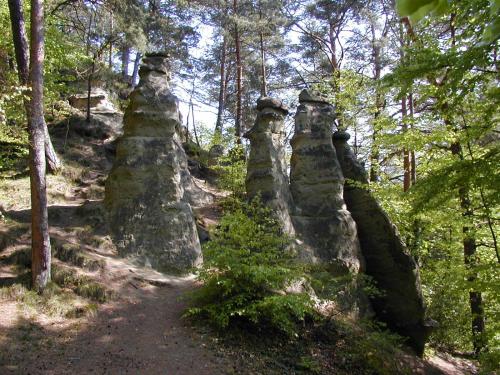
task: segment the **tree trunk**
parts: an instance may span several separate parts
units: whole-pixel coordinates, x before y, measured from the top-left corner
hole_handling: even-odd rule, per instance
[[[30,141],[30,172],[31,194],[31,206],[32,256],[32,280],[33,288],[39,292],[43,291],[50,279],[51,251],[48,223],[48,213],[47,206],[44,145],[45,134],[44,129],[43,98],[43,72],[44,50],[44,27],[43,0],[31,0],[31,39],[30,70],[29,81],[31,86],[30,101],[30,110],[28,114],[30,121],[29,137]]]
[[[410,154],[411,160],[411,185],[414,185],[416,182],[416,158],[414,150],[411,150]],[[413,129],[414,108],[413,95],[411,92],[408,96],[408,101],[409,113],[411,121],[410,128]]]
[[[97,56],[97,54],[95,53],[92,60],[91,72],[88,76],[87,81],[87,101],[86,118],[86,122],[89,123],[91,122],[91,100],[92,80],[95,72],[95,68]]]
[[[19,81],[21,85],[26,86],[28,85],[29,75],[29,58],[28,43],[26,35],[25,23],[22,8],[23,10],[22,0],[8,0],[13,38]],[[44,145],[46,161],[49,171],[56,172],[62,169],[62,164],[55,151],[51,141],[47,126],[43,118],[44,136],[45,141]],[[25,99],[24,102],[25,110],[27,114],[28,128],[30,128],[30,102]]]
[[[403,168],[404,170],[403,189],[404,192],[408,191],[411,185],[411,173],[410,158],[410,154],[407,147],[404,147],[403,152]],[[401,100],[402,124],[403,134],[407,133],[408,128],[407,121],[408,112],[407,111],[407,97],[403,96]]]
[[[138,75],[139,68],[142,55],[140,52],[137,52],[136,55],[136,59],[135,57],[133,72],[131,82],[132,82],[132,86],[135,87],[137,83]]]
[[[8,0],[12,31],[13,41],[18,71],[19,80],[22,85],[26,85],[29,78],[28,45],[25,29],[25,24],[22,9],[22,0]]]
[[[380,91],[380,81],[382,68],[381,57],[380,55],[381,51],[380,46],[377,45],[376,40],[375,27],[372,23],[371,27],[372,41],[371,40],[372,48],[372,55],[374,63],[373,77],[375,85],[375,109],[372,128],[372,144],[370,152],[370,182],[377,182],[379,178],[378,168],[379,166],[379,149],[377,143],[376,145],[378,134],[378,122],[384,106],[384,103],[382,95]]]
[[[241,143],[242,114],[242,71],[241,48],[241,40],[239,30],[237,16],[238,16],[237,5],[238,7],[237,0],[233,0],[233,11],[235,19],[234,30],[235,51],[236,55],[236,106],[235,129],[235,134],[237,143]]]
[[[267,94],[267,85],[266,72],[265,57],[265,53],[263,37],[263,33],[261,31],[260,34],[260,39],[261,59],[261,73],[262,77],[261,90],[261,96],[266,98]]]
[[[334,99],[334,103],[336,119],[335,120],[338,130],[346,130],[344,126],[344,110],[341,105],[340,101],[337,99],[339,94],[340,88],[340,84],[341,72],[338,59],[336,55],[337,49],[336,40],[337,42],[338,35],[336,35],[335,27],[334,23],[330,22],[328,32],[328,40],[330,51],[330,56],[328,56],[331,67],[333,82],[332,88]]]
[[[130,60],[130,49],[131,48],[126,45],[122,47],[122,76],[125,81],[128,82],[128,71]]]
[[[221,54],[220,77],[220,84],[218,102],[218,106],[217,119],[215,127],[215,134],[222,135],[223,123],[223,116],[225,104],[226,86],[225,82],[226,58],[227,40],[224,34],[221,49]]]
[[[194,114],[194,106],[191,100],[190,103],[191,111],[193,127],[193,131],[195,138],[196,144],[200,147],[199,139],[198,138],[197,131]]]
[[[403,167],[404,171],[403,186],[403,190],[404,192],[408,191],[411,185],[411,175],[410,154],[408,148],[404,146],[403,151]],[[407,106],[407,97],[408,96],[404,95],[401,100],[401,112],[402,128],[403,134],[406,134],[408,129],[407,120],[408,113]],[[400,61],[403,62],[405,57],[404,51],[405,43],[405,36],[402,21],[399,26],[400,48]]]
[[[89,56],[90,56],[91,46],[91,37],[92,27],[94,12],[92,9],[89,16],[89,19],[87,31],[86,50],[86,55]]]
[[[109,49],[109,56],[108,65],[109,69],[112,69],[113,63],[112,59],[113,51],[113,38],[114,26],[113,13],[114,12],[110,11],[110,30]]]
[[[266,68],[265,57],[264,40],[264,36],[262,31],[262,27],[261,25],[259,34],[260,42],[260,52],[261,76],[261,96],[266,98],[267,94],[267,89]],[[261,3],[259,0],[259,20],[262,24],[262,14]]]
[[[467,280],[472,283],[477,280],[477,272],[473,269],[477,262],[476,258],[476,253],[477,247],[472,220],[474,215],[473,208],[470,199],[469,188],[466,186],[461,186],[458,190],[459,199],[462,210],[462,214],[465,223],[462,228],[463,239],[464,262],[468,270],[468,275]],[[484,312],[481,292],[477,291],[471,286],[469,293],[469,301],[471,312],[471,326],[473,338],[473,346],[476,357],[484,350],[486,345]],[[460,143],[452,143],[451,148],[452,154],[463,160],[463,153]]]

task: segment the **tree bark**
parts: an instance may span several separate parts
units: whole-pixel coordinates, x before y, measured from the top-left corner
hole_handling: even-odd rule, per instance
[[[137,83],[138,74],[140,63],[142,56],[141,52],[137,52],[136,55],[136,57],[134,61],[134,65],[133,72],[131,80],[132,86],[135,87]]]
[[[111,9],[110,14],[110,36],[109,41],[110,39],[109,48],[109,56],[108,65],[109,69],[112,69],[113,63],[112,59],[113,51],[113,39],[114,25],[113,12]]]
[[[463,241],[464,263],[468,270],[467,280],[472,284],[477,278],[477,273],[473,269],[477,262],[475,258],[477,247],[472,220],[474,215],[472,204],[470,198],[469,188],[466,186],[461,186],[458,190],[458,194],[462,211],[462,215],[465,219],[465,223],[462,228],[463,236]],[[469,291],[469,302],[471,313],[471,327],[473,338],[473,345],[474,351],[477,357],[485,348],[486,344],[484,311],[481,292],[471,287]],[[452,143],[451,148],[452,154],[463,160],[463,153],[461,143]]]
[[[28,44],[25,31],[25,23],[22,8],[22,0],[8,0],[9,11],[10,15],[14,48],[18,71],[19,80],[22,85],[26,85],[28,81],[29,77]]]
[[[372,134],[372,144],[370,152],[370,182],[377,182],[379,178],[378,168],[380,152],[376,143],[378,136],[378,122],[384,106],[383,98],[379,88],[382,68],[381,57],[381,50],[377,44],[375,31],[375,27],[372,23],[371,27],[372,41],[371,40],[372,48],[372,56],[374,64],[373,77],[375,85],[375,110],[373,119]]]
[[[415,185],[416,181],[416,160],[415,151],[411,150],[410,154],[411,160],[411,186]],[[414,108],[413,95],[411,92],[408,96],[408,100],[409,114],[411,121],[410,128],[413,129]]]
[[[122,76],[124,80],[128,82],[128,71],[130,60],[130,49],[131,48],[126,45],[125,44],[122,48]]]
[[[95,52],[93,56],[91,70],[87,78],[87,101],[86,106],[87,104],[86,113],[86,122],[89,123],[91,122],[91,99],[92,81],[95,71],[95,70],[97,55]]]
[[[224,34],[221,49],[221,54],[220,77],[220,84],[218,102],[218,107],[217,118],[215,128],[215,133],[222,136],[223,122],[223,116],[225,104],[226,86],[225,81],[226,59],[227,39]]]
[[[404,192],[408,191],[411,185],[411,173],[410,158],[410,154],[408,148],[404,146],[403,153],[403,167],[404,171],[403,186],[403,190]],[[403,96],[401,100],[402,122],[402,127],[404,135],[408,130],[408,126],[406,121],[408,116],[407,105],[407,97]]]
[[[237,19],[238,15],[238,5],[237,0],[233,0],[233,13],[235,18],[234,31],[235,52],[236,56],[236,106],[235,129],[235,134],[237,143],[241,143],[242,114],[242,70],[241,47],[241,41]]]
[[[264,37],[262,29],[262,25],[260,28],[259,36],[260,42],[260,50],[261,78],[261,96],[266,98],[267,94],[267,90],[266,67],[266,63],[264,43]],[[262,24],[262,12],[261,3],[259,0],[259,20]]]
[[[190,103],[192,119],[193,126],[193,130],[195,138],[196,144],[200,147],[199,139],[198,138],[196,125],[195,121],[194,110],[194,106],[192,101],[191,99]]]
[[[408,148],[404,146],[403,151],[403,167],[404,171],[403,184],[403,190],[404,192],[408,191],[411,185],[411,175],[410,154]],[[401,121],[403,134],[407,133],[408,128],[407,121],[408,112],[407,105],[407,95],[404,95],[401,99]],[[400,61],[403,62],[405,58],[404,48],[406,43],[405,38],[404,30],[402,21],[399,26],[400,46]]]
[[[92,25],[94,16],[94,12],[91,7],[90,15],[89,13],[89,19],[87,31],[86,50],[86,55],[89,56],[90,56],[91,48],[91,41]]]
[[[22,0],[9,0],[8,3],[13,37],[13,41],[20,85],[28,86],[29,74],[29,52],[24,19]],[[45,120],[43,120],[43,124],[45,137],[44,145],[46,161],[49,171],[56,172],[62,169],[62,164],[54,149]],[[30,128],[30,120],[31,116],[29,115],[30,107],[29,101],[25,99],[24,102],[25,110],[27,114],[28,128]]]
[[[31,0],[31,44],[29,82],[31,87],[30,100],[30,112],[26,115],[30,116],[30,127],[29,131],[30,145],[30,167],[31,201],[32,259],[32,287],[39,292],[43,291],[50,279],[51,263],[51,250],[48,226],[48,213],[47,206],[44,145],[45,134],[44,129],[43,98],[43,73],[44,51],[44,25],[43,0]]]

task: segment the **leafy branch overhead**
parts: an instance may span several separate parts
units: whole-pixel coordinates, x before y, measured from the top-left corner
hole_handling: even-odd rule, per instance
[[[458,2],[455,0],[396,0],[396,7],[397,11],[401,17],[408,17],[413,22],[417,22],[428,15],[439,16],[446,14],[450,8],[450,2]],[[489,10],[491,20],[484,26],[483,37],[484,43],[492,43],[500,38],[500,0],[490,0]]]

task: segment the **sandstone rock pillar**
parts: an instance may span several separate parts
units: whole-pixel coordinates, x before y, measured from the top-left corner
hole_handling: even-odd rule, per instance
[[[357,236],[356,225],[345,205],[343,197],[343,190],[344,178],[332,142],[332,129],[334,117],[334,108],[324,98],[308,90],[303,90],[298,98],[300,103],[295,116],[295,133],[291,141],[292,151],[290,179],[292,196],[295,206],[295,211],[293,215],[293,223],[298,236],[304,243],[304,249],[301,254],[306,260],[330,264],[334,274],[357,273],[361,271],[364,265]]]
[[[409,339],[409,343],[420,356],[423,352],[428,330],[424,322],[425,309],[421,292],[418,266],[406,249],[398,234],[397,230],[387,215],[371,194],[368,188],[368,178],[364,168],[358,161],[347,143],[350,135],[344,132],[336,132],[333,136],[333,141],[342,170],[347,181],[344,192],[344,198],[348,208],[357,224],[361,249],[366,262],[366,273],[372,277],[382,294],[372,298],[372,306],[378,318],[386,323],[390,329]],[[350,179],[358,184],[349,184]],[[359,186],[364,184],[366,187]]]
[[[289,235],[293,235],[294,231],[290,215],[290,211],[292,206],[289,188],[287,168],[284,149],[284,119],[288,112],[287,107],[279,100],[267,97],[258,99],[257,104],[258,114],[254,126],[244,136],[250,140],[251,146],[247,169],[246,190],[250,199],[260,194],[262,202],[273,209],[282,226],[283,232]]]
[[[118,141],[115,162],[106,183],[105,203],[108,210],[112,235],[121,255],[132,255],[140,261],[162,271],[170,271],[183,272],[201,262],[201,251],[194,218],[184,190],[189,181],[186,156],[181,144],[177,130],[181,125],[178,100],[170,91],[168,82],[167,55],[160,54],[147,54],[139,71],[140,81],[130,96],[130,103],[125,113],[124,122],[124,134]]]

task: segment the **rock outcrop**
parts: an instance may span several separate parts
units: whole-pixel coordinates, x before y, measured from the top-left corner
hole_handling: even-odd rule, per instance
[[[267,97],[258,99],[257,104],[258,113],[254,126],[244,136],[250,140],[251,146],[247,169],[246,184],[246,190],[250,200],[259,194],[262,202],[273,209],[281,223],[283,232],[289,235],[294,235],[294,231],[290,213],[292,205],[284,148],[284,119],[288,112],[287,107],[279,100]]]
[[[88,95],[87,93],[71,95],[68,100],[72,114],[69,120],[72,130],[83,136],[87,136],[104,140],[109,142],[113,140],[122,133],[123,113],[116,108],[110,100],[107,92],[100,88],[93,89],[90,96],[91,112],[90,123],[85,120],[87,109]]]
[[[168,81],[167,56],[162,54],[148,54],[144,60],[139,72],[140,82],[130,96],[130,103],[125,113],[124,122],[124,135],[118,139],[115,162],[107,181],[105,203],[109,213],[111,231],[120,254],[133,256],[142,262],[162,271],[174,271],[183,272],[201,263],[201,250],[192,209],[188,201],[195,195],[188,190],[194,185],[187,169],[187,159],[179,138],[178,131],[181,125],[177,99],[170,91]]]
[[[103,110],[116,111],[113,105],[109,100],[108,95],[104,90],[100,88],[96,88],[91,91],[90,96],[90,105],[91,109]],[[71,95],[68,99],[69,104],[73,107],[82,111],[86,111],[87,109],[88,97],[89,99],[88,93],[84,93],[78,94]]]
[[[290,180],[290,187],[295,207],[293,218],[294,228],[305,245],[302,257],[313,262],[319,262],[331,264],[333,274],[359,273],[364,266],[357,236],[356,225],[345,205],[343,194],[344,179],[331,139],[334,116],[334,107],[323,98],[314,92],[303,90],[298,98],[300,103],[295,116],[295,133],[291,141],[292,149]]]
[[[409,338],[409,343],[418,354],[422,355],[428,331],[424,321],[425,309],[421,292],[418,267],[401,240],[395,227],[368,189],[368,179],[364,168],[358,161],[347,143],[349,136],[346,132],[336,132],[333,136],[333,141],[342,170],[347,182],[344,189],[344,199],[358,227],[358,235],[362,252],[366,262],[366,274],[372,277],[382,294],[372,298],[372,305],[378,318],[386,323],[388,327],[405,337]],[[356,183],[349,183],[349,179]]]

